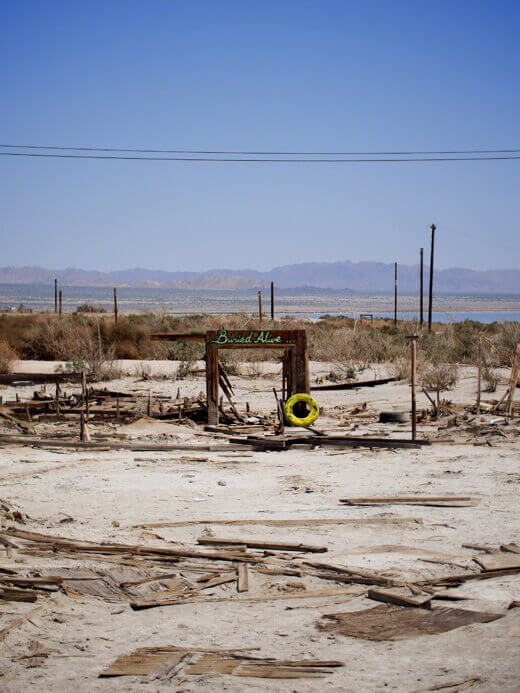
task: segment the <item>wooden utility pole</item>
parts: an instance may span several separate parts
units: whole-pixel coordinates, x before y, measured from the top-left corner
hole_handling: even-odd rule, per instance
[[[113,290],[114,296],[114,319],[116,325],[118,321],[118,313],[117,294],[117,289],[115,286]]]
[[[412,440],[416,440],[416,421],[417,417],[416,406],[416,366],[417,344],[417,334],[412,334],[410,338],[411,342],[411,413],[412,435]]]
[[[259,316],[259,320],[261,323],[263,318],[262,305],[262,294],[260,289],[258,292],[258,308]]]
[[[478,378],[477,389],[476,413],[480,415],[481,403],[481,389],[482,367],[482,337],[479,338],[478,359],[478,369],[477,380]]]
[[[424,265],[423,258],[424,252],[423,248],[420,248],[420,325],[422,329],[424,321],[423,309],[424,289],[423,283],[424,279]]]
[[[55,313],[59,312],[58,311],[58,282],[57,278],[55,278],[54,283],[55,304]]]
[[[59,290],[59,315],[61,318],[62,314],[62,290]]]
[[[394,265],[394,327],[397,327],[397,262],[395,262]]]
[[[434,240],[436,227],[433,223],[430,228],[431,228],[431,241],[430,264],[429,289],[428,323],[428,331],[431,331],[432,319],[432,308],[433,286],[434,259]]]
[[[275,321],[274,320],[274,282],[271,282],[271,287],[270,285],[271,293],[271,320]]]

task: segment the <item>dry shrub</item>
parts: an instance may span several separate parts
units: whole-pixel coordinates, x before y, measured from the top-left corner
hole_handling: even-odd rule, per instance
[[[484,381],[486,384],[486,392],[492,393],[496,391],[499,380],[499,374],[497,370],[485,364],[482,373]]]
[[[7,341],[6,339],[0,339],[0,373],[6,374],[12,372],[12,368],[15,362],[18,358],[18,356]]]
[[[410,360],[404,356],[397,356],[394,361],[390,364],[389,371],[389,376],[400,379],[409,379],[411,370]]]

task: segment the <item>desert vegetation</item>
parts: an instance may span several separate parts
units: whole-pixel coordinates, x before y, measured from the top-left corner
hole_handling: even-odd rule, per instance
[[[100,377],[107,364],[120,359],[164,359],[179,360],[187,364],[203,357],[203,345],[197,342],[179,343],[151,341],[150,335],[155,332],[176,332],[202,331],[226,327],[230,329],[256,329],[260,327],[258,320],[241,314],[227,316],[189,315],[180,317],[159,313],[121,315],[117,325],[111,316],[94,315],[85,310],[59,317],[52,314],[0,315],[0,368],[8,370],[15,358],[68,361],[74,369],[81,367]],[[324,316],[316,322],[297,318],[277,319],[274,325],[268,320],[264,321],[262,328],[291,329],[306,328],[310,359],[335,363],[333,371],[337,379],[351,378],[369,367],[389,363],[394,375],[405,376],[408,368],[409,335],[418,329],[414,322],[401,322],[396,330],[390,320],[375,320],[371,325],[345,317]],[[423,386],[434,391],[450,388],[457,380],[457,365],[474,365],[478,362],[479,341],[482,341],[485,364],[483,373],[489,390],[493,388],[496,367],[511,367],[516,346],[520,340],[520,323],[513,322],[485,325],[471,320],[447,325],[435,324],[433,332],[421,331],[418,343],[419,361]],[[280,359],[277,351],[259,349],[231,351],[223,356],[231,373],[243,361]]]

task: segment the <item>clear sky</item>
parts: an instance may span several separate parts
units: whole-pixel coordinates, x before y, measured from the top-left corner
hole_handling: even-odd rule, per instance
[[[520,3],[516,0],[355,1],[95,0],[0,0],[0,143],[181,149],[316,151],[374,151],[520,148]],[[40,265],[55,269],[70,266],[107,271],[137,266],[169,270],[202,270],[214,267],[267,269],[277,265],[311,261],[366,260],[415,264],[420,245],[428,246],[428,225],[437,224],[438,267],[520,268],[520,161],[490,162],[351,164],[239,164],[103,161],[0,157],[0,265]]]

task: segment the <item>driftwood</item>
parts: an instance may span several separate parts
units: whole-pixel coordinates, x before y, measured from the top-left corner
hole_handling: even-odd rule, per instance
[[[372,387],[402,380],[402,378],[394,377],[389,377],[387,378],[377,379],[336,384],[322,385],[311,385],[311,391],[328,391],[349,390],[364,387]]]

